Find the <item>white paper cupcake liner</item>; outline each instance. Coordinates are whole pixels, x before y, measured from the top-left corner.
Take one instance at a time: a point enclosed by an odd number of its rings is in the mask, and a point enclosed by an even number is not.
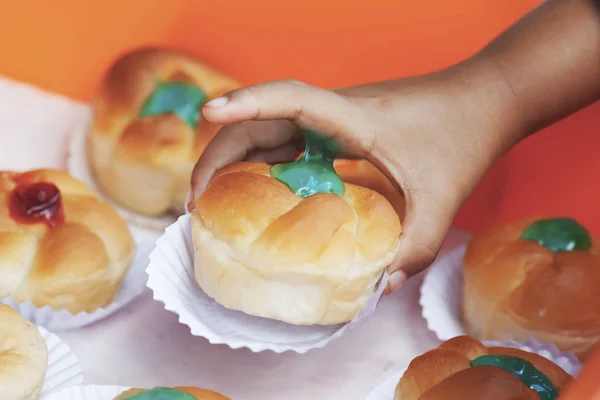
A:
[[[462,288],[463,284],[463,271],[462,262],[466,247],[462,246],[437,259],[427,272],[420,290],[420,304],[422,308],[422,314],[426,321],[428,328],[436,334],[439,340],[445,341],[457,336],[466,335],[467,333],[461,321]]]
[[[137,226],[142,229],[149,230],[148,234],[155,234],[157,236],[168,226],[176,221],[176,216],[148,217],[136,213],[121,206],[107,197],[98,186],[90,168],[87,160],[86,139],[91,125],[92,117],[91,110],[87,111],[85,119],[76,125],[70,137],[67,152],[66,167],[70,175],[83,182],[89,187],[101,198],[105,201],[109,202],[122,217],[129,223]]]
[[[13,298],[0,299],[1,303],[7,304],[17,311],[26,320],[55,332],[79,328],[103,319],[116,312],[128,304],[145,290],[147,278],[145,272],[149,262],[149,255],[154,245],[152,241],[141,241],[133,234],[136,247],[134,258],[131,266],[123,280],[116,298],[108,306],[100,308],[92,312],[82,312],[75,315],[66,310],[57,311],[48,306],[38,308],[30,302],[21,303]]]
[[[511,340],[495,341],[482,341],[487,347],[506,347],[519,349],[540,355],[552,361],[572,376],[575,377],[581,369],[581,365],[577,358],[571,353],[566,352],[562,352],[553,345],[549,344],[542,344],[532,339],[523,343],[519,343]],[[393,400],[395,389],[400,379],[408,367],[404,367],[386,378],[383,382],[371,391],[365,400]]]
[[[67,344],[62,341],[59,337],[43,328],[38,326],[39,333],[46,342],[48,353],[48,363],[46,375],[42,391],[42,395],[58,390],[76,385],[80,385],[83,381],[83,372],[78,360]]]
[[[222,307],[202,291],[195,280],[193,269],[193,246],[189,215],[183,215],[172,225],[166,229],[165,233],[157,242],[156,247],[150,256],[150,264],[147,270],[148,276],[148,287],[154,291],[154,299],[164,303],[166,309],[177,314],[180,322],[190,327],[191,333],[196,336],[202,336],[214,344],[225,344],[234,349],[247,348],[254,352],[269,350],[279,353],[290,351],[304,354],[307,350],[323,347],[331,341],[361,325],[372,315],[387,283],[387,274],[383,277],[377,292],[368,300],[366,305],[352,321],[346,324],[331,326],[298,326],[245,314]]]
[[[114,400],[114,398],[130,388],[122,386],[94,385],[86,385],[84,386],[76,386],[64,389],[48,394],[42,394],[41,400]]]

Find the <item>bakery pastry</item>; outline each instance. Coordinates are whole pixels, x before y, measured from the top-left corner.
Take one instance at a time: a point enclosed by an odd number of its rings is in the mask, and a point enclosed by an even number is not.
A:
[[[405,200],[401,191],[395,187],[385,175],[371,163],[366,160],[357,160],[337,159],[334,164],[335,170],[344,182],[368,188],[373,190],[383,195],[392,205],[401,219],[403,218],[405,209]]]
[[[205,389],[201,389],[193,387],[179,387],[173,388],[157,387],[159,388],[147,389],[131,389],[116,397],[114,400],[196,400],[228,400],[230,399],[221,394]]]
[[[2,370],[0,377],[0,400],[37,400],[43,387],[48,363],[48,353],[46,343],[40,334],[37,327],[25,320],[9,306],[0,303],[0,363]]]
[[[24,173],[0,172],[0,298],[12,297],[21,302],[31,301],[36,307],[49,306],[56,310],[66,309],[71,313],[90,312],[111,302],[119,289],[120,283],[131,264],[135,248],[127,225],[107,203],[100,201],[90,189],[63,171],[42,169]]]
[[[111,67],[101,84],[97,95],[93,102],[93,122],[87,143],[89,164],[99,187],[112,200],[139,214],[152,217],[161,216],[171,212],[183,214],[192,169],[200,154],[220,127],[202,119],[200,108],[205,102],[237,88],[238,84],[232,79],[189,56],[179,52],[155,49],[143,49],[126,54]]]
[[[344,323],[351,320],[363,306],[376,287],[384,269],[391,263],[397,250],[401,227],[399,218],[390,204],[382,195],[370,189],[336,180],[332,168],[324,170],[329,184],[313,186],[332,190],[324,193],[301,189],[296,191],[272,175],[270,164],[256,163],[234,163],[219,171],[213,178],[205,192],[200,196],[191,215],[195,260],[195,277],[204,292],[225,307],[252,315],[278,320],[297,325],[324,325]],[[313,176],[303,176],[314,183]]]
[[[596,241],[592,240],[586,229],[574,220],[567,218],[545,218],[527,220],[490,229],[475,236],[468,245],[464,260],[463,315],[466,332],[479,339],[499,340],[504,339],[524,340],[532,336],[540,341],[557,345],[561,350],[574,352],[584,358],[600,340],[600,298],[598,290],[600,286],[600,250]]]
[[[516,349],[500,347],[487,347],[473,338],[466,336],[460,336],[450,340],[412,360],[395,389],[394,400],[554,400],[560,392],[573,378],[550,360],[536,354]]]

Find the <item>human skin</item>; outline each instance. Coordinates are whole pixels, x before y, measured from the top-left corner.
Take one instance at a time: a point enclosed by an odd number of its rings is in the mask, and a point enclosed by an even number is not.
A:
[[[208,121],[225,125],[208,146],[196,164],[191,181],[190,210],[215,171],[231,163],[244,160],[275,162],[287,161],[297,156],[303,144],[297,127],[321,131],[336,138],[345,148],[347,157],[365,158],[379,168],[404,194],[406,206],[399,249],[394,262],[387,268],[391,275],[389,290],[397,288],[410,276],[422,271],[434,260],[456,213],[494,162],[523,138],[600,99],[600,0],[550,0],[531,12],[474,56],[452,67],[430,74],[334,90],[325,90],[292,80],[277,81],[241,88],[206,104],[201,112]]]

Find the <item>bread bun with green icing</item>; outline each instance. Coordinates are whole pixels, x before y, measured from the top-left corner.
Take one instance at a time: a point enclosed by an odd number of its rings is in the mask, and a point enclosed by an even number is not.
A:
[[[584,358],[600,340],[600,249],[597,243],[582,225],[569,218],[536,218],[492,228],[474,236],[468,245],[464,260],[463,313],[464,323],[468,333],[481,340],[494,340],[511,339],[522,341],[532,337],[541,342],[552,343],[564,351],[571,351]]]
[[[38,328],[24,319],[8,305],[0,304],[0,399],[11,400],[38,400],[44,383],[48,361],[48,353],[46,343],[40,334]]]
[[[183,214],[192,169],[199,156],[220,127],[203,119],[199,110],[204,103],[238,87],[233,79],[186,54],[176,51],[156,49],[142,49],[128,53],[116,61],[101,83],[93,104],[93,122],[87,139],[88,161],[98,186],[110,199],[141,215],[155,217],[171,213]]]
[[[549,360],[536,354],[516,349],[500,347],[487,347],[472,337],[460,336],[450,340],[412,360],[395,389],[394,400],[556,400],[560,392],[572,379],[565,371]]]
[[[159,387],[151,389],[131,389],[126,391],[115,398],[114,400],[230,400],[229,398],[219,393],[210,390],[193,387],[176,387],[174,388]]]
[[[219,171],[213,178],[205,192],[200,196],[191,215],[195,260],[195,278],[204,292],[225,307],[252,315],[273,319],[297,325],[323,325],[343,323],[351,320],[374,292],[384,270],[392,261],[397,251],[401,226],[399,217],[385,197],[371,189],[347,183],[340,187],[338,182],[334,182],[339,193],[318,193],[304,197],[273,176],[272,166],[264,163],[235,163]]]

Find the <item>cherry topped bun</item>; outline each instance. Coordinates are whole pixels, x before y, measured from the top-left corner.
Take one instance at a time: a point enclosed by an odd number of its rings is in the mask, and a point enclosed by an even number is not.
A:
[[[22,318],[17,312],[7,305],[0,304],[0,367],[2,372],[0,376],[0,399],[13,400],[37,400],[44,384],[48,361],[48,352],[45,340],[41,336],[37,327]]]
[[[191,218],[195,258],[195,276],[204,292],[225,307],[258,316],[298,325],[323,325],[343,323],[352,320],[373,293],[384,269],[391,263],[397,250],[401,228],[399,217],[384,196],[370,189],[342,182],[333,171],[333,165],[312,167],[319,161],[309,160],[305,166],[293,163],[274,166],[263,163],[235,163],[219,171],[213,178],[205,192],[198,199]],[[314,188],[295,188],[283,182],[287,173],[313,184]],[[273,171],[280,166],[281,177],[276,177]],[[324,176],[316,177],[313,171],[324,172]]]
[[[584,358],[600,340],[600,249],[583,226],[570,218],[553,218],[523,221],[491,229],[475,236],[468,245],[464,261],[463,318],[468,333],[479,339],[499,340],[506,339],[524,340],[533,337],[542,342],[553,343],[564,351],[571,351]]]
[[[131,389],[116,397],[114,400],[196,400],[230,400],[230,399],[218,393],[206,389],[202,389],[191,387],[183,387],[169,388],[159,387],[152,389]]]
[[[56,310],[66,309],[71,313],[90,312],[111,302],[117,293],[121,281],[130,266],[134,252],[134,244],[126,224],[121,218],[107,203],[100,201],[90,189],[64,172],[57,170],[42,169],[24,173],[0,172],[0,298],[12,297],[21,302],[31,301],[36,307],[49,306]]]
[[[98,94],[93,104],[93,125],[88,137],[88,159],[97,182],[102,191],[114,201],[139,214],[151,217],[161,216],[172,212],[183,215],[192,169],[200,154],[220,127],[203,120],[200,110],[204,103],[238,87],[237,82],[186,54],[173,51],[153,49],[143,49],[126,54],[112,66],[100,86]]]
[[[487,347],[471,337],[461,336],[450,340],[412,360],[396,387],[394,400],[555,400],[560,392],[572,379],[565,371],[549,360],[536,354],[516,349],[500,347]]]

